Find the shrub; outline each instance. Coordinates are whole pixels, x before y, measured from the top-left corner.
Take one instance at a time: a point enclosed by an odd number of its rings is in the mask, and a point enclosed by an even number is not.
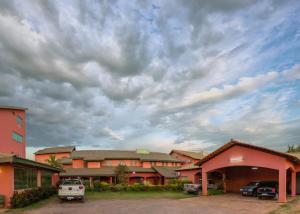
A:
[[[96,191],[100,191],[100,182],[98,181],[94,181],[93,184],[93,190]]]
[[[111,186],[111,191],[116,192],[127,191],[128,186],[126,185],[121,184],[117,184],[113,186]]]
[[[99,189],[97,190],[102,191],[107,191],[111,189],[110,186],[111,185],[106,182],[100,182],[99,185]]]
[[[145,191],[146,190],[146,186],[142,184],[138,183],[134,183],[134,184],[130,186],[130,190],[133,191],[140,191],[138,192],[142,191]]]
[[[83,185],[85,186],[85,190],[88,191],[92,191],[92,188],[90,186],[90,181],[88,180],[83,180]]]
[[[19,192],[15,191],[11,199],[11,207],[14,208],[19,208],[24,207],[40,200],[45,199],[49,197],[57,192],[57,190],[56,188],[51,186],[52,187],[41,187],[33,189],[23,190],[25,191]]]

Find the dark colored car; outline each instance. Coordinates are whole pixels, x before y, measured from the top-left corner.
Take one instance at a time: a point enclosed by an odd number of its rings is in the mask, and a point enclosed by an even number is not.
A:
[[[249,183],[245,186],[240,188],[240,191],[242,195],[249,196],[255,196],[256,198],[257,194],[257,189],[263,185],[264,185],[264,182],[258,181],[254,182],[251,182]]]
[[[270,182],[265,182],[264,185],[263,185],[257,189],[257,194],[258,198],[276,198],[278,195],[278,182],[276,181],[268,181]]]

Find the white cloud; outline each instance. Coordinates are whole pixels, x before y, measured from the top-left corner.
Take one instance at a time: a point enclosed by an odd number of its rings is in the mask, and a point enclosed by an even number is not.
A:
[[[111,129],[106,127],[106,128],[103,129],[103,131],[109,135],[113,140],[123,141],[124,139],[124,137],[120,134],[115,132]]]

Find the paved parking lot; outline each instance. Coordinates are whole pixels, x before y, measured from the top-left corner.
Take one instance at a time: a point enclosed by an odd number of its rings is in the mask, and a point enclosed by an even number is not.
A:
[[[26,212],[32,214],[64,214],[68,213],[73,214],[97,214],[101,213],[106,214],[125,214],[129,213],[157,214],[200,214],[246,214],[251,213],[260,214],[267,213],[277,208],[279,205],[276,201],[264,200],[260,200],[250,197],[242,197],[238,195],[230,194],[225,195],[221,195],[205,197],[198,197],[178,200],[172,199],[145,199],[123,200],[89,200],[84,203],[78,202],[67,202],[61,203],[57,201],[50,203],[43,207],[35,210]]]

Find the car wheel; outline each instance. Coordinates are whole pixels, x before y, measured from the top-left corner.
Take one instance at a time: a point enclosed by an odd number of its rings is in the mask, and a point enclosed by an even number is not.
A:
[[[254,196],[252,197],[257,197],[257,192],[255,190],[252,195]]]
[[[260,196],[258,196],[258,199],[262,199],[262,197]]]
[[[80,201],[83,203],[85,202],[85,198],[83,196],[83,199],[82,197]]]

